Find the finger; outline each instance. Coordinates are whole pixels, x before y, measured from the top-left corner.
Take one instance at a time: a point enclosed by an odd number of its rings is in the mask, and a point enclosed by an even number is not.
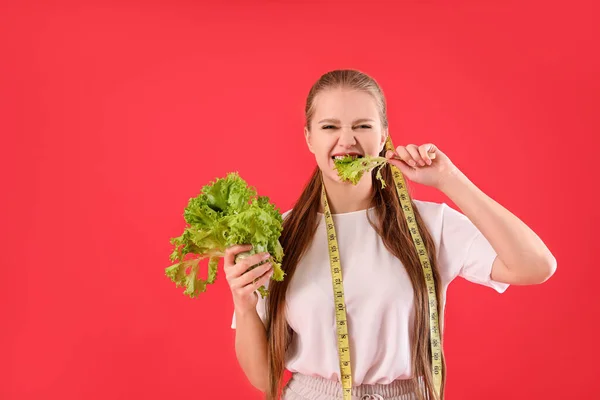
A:
[[[266,263],[259,266],[236,278],[232,282],[232,287],[242,288],[246,286],[262,276],[266,273],[272,272],[272,263]]]
[[[418,150],[422,158],[428,166],[432,164],[432,159],[436,158],[435,157],[435,155],[436,147],[432,144],[426,144],[419,146]]]
[[[431,146],[434,146],[434,150],[427,153],[428,157],[432,160],[436,158],[438,153],[441,152],[433,145]],[[385,158],[390,159],[396,158],[397,153],[391,150],[387,150],[385,154]]]
[[[254,281],[258,279],[266,273],[272,272],[273,267],[271,263],[265,263],[265,264],[258,266],[237,278],[234,283],[237,287],[242,288],[246,286]]]
[[[248,256],[242,259],[238,259],[237,263],[232,270],[231,276],[235,278],[247,272],[250,268],[263,262],[270,258],[270,254],[266,252],[260,253]]]
[[[235,263],[235,256],[240,253],[246,251],[248,251],[252,249],[252,245],[247,244],[249,245],[236,245],[228,247],[225,252],[224,258],[224,262],[226,266],[233,266]]]
[[[424,166],[425,164],[425,160],[424,160],[419,152],[419,148],[415,145],[411,144],[406,147],[406,148],[408,152],[411,156],[420,166]]]
[[[272,270],[266,272],[254,281],[243,288],[244,294],[249,294],[255,291],[260,287],[264,285],[265,287],[273,274]]]
[[[399,159],[402,160],[410,165],[414,167],[416,166],[416,162],[415,161],[411,155],[404,146],[399,146],[396,150]]]

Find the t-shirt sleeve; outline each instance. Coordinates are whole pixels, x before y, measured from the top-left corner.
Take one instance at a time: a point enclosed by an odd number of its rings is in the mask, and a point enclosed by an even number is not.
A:
[[[500,293],[504,293],[510,284],[494,281],[491,277],[492,265],[498,255],[489,242],[471,221],[463,214],[444,203],[442,207],[442,223],[439,256],[439,262],[448,267],[452,278],[459,276],[471,282],[489,287]]]

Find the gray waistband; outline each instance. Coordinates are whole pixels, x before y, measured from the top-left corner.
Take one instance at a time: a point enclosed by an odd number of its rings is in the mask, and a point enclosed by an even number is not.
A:
[[[316,376],[311,376],[298,373],[294,373],[291,379],[286,386],[287,391],[284,399],[296,400],[305,399],[322,399],[326,397],[333,399],[342,399],[342,386],[341,382],[331,380]],[[353,386],[351,392],[353,400],[412,400],[416,398],[415,394],[415,382],[411,380],[397,380],[387,384],[374,384],[370,385],[366,384]],[[423,381],[422,377],[419,381],[423,388]]]

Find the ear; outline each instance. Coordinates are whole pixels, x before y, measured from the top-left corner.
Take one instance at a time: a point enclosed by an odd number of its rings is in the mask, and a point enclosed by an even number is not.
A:
[[[383,128],[380,142],[380,153],[385,147],[385,146],[389,133],[389,132],[388,128],[384,129]]]
[[[310,132],[306,126],[304,129],[304,134],[307,145],[310,152],[314,154],[314,151],[311,142],[311,136]]]

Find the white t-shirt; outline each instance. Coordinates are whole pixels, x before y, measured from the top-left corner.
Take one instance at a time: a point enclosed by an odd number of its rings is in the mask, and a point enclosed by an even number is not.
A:
[[[367,219],[367,211],[376,219],[373,209],[333,215],[340,254],[348,324],[353,384],[386,384],[396,379],[406,379],[412,376],[410,361],[410,340],[414,315],[412,286],[408,275],[401,262],[386,249],[382,241]],[[319,213],[318,227],[307,252],[298,264],[286,294],[286,320],[294,332],[291,345],[286,356],[286,368],[290,371],[340,381],[333,289],[323,214]],[[493,281],[491,277],[491,269],[496,253],[489,243],[467,217],[446,204],[413,200],[435,242],[442,283],[442,295],[444,299],[449,283],[458,276],[472,282],[490,287],[501,294],[509,285]],[[264,324],[266,320],[265,300],[259,295],[257,310]],[[445,302],[443,300],[440,321],[442,331]],[[235,311],[231,327],[235,329]]]

